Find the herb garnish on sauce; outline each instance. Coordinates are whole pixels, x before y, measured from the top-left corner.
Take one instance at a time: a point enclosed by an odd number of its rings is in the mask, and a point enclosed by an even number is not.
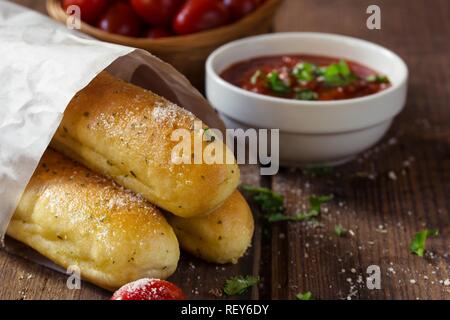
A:
[[[237,63],[231,66],[222,73],[223,78],[233,84],[249,91],[265,95],[296,100],[314,101],[350,99],[370,95],[390,87],[390,80],[384,75],[379,74],[375,71],[358,63],[341,59],[310,55],[280,55],[274,56],[259,57]]]
[[[334,63],[325,68],[322,68],[324,81],[327,86],[345,86],[351,83],[357,79],[356,75],[351,71],[348,65],[345,60],[340,60],[339,63]]]
[[[278,72],[274,70],[267,75],[268,85],[274,92],[281,93],[286,93],[291,91],[290,85],[281,79],[279,72]]]

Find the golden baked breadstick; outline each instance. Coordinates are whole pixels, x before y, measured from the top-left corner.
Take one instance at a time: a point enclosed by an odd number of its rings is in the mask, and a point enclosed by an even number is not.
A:
[[[179,142],[171,140],[173,129],[187,128],[192,135],[199,135],[193,129],[194,121],[199,120],[189,112],[155,94],[116,78],[103,71],[85,88],[72,99],[65,113],[64,118],[52,142],[53,147],[71,158],[80,162],[95,171],[113,178],[117,183],[142,195],[156,205],[178,216],[187,217],[206,215],[228,198],[239,183],[239,167],[235,164],[176,164],[172,162],[172,151]],[[231,154],[231,159],[235,160],[229,149],[219,141],[225,153]]]
[[[47,150],[25,191],[7,230],[8,235],[28,245],[64,268],[74,265],[79,267],[83,278],[104,288],[113,290],[131,281],[146,277],[165,278],[169,276],[175,271],[179,257],[179,245],[173,230],[158,209],[130,191],[126,191],[113,182],[91,172],[54,151]]]
[[[243,256],[248,247],[250,246],[254,230],[254,222],[252,213],[246,201],[239,191],[235,191],[224,203],[224,204],[209,215],[205,217],[189,218],[182,218],[169,214],[167,218],[169,222],[173,227],[182,248],[190,253],[210,262],[221,263],[236,263],[239,258]]]

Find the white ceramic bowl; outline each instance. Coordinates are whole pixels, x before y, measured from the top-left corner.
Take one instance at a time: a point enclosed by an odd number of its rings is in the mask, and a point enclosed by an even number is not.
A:
[[[387,49],[370,42],[350,37],[331,34],[294,32],[296,33],[278,33],[247,38],[232,42],[217,49],[209,57],[206,64],[206,90],[207,98],[218,111],[228,128],[280,128],[280,164],[309,165],[334,165],[343,163],[353,158],[359,153],[369,148],[382,138],[390,126],[395,116],[403,109],[406,100],[408,72],[407,66],[399,56]],[[283,54],[310,54],[348,59],[360,63],[388,76],[392,84],[390,88],[369,96],[352,99],[332,101],[299,101],[266,96],[247,91],[228,83],[220,77],[220,73],[233,64],[253,57]]]

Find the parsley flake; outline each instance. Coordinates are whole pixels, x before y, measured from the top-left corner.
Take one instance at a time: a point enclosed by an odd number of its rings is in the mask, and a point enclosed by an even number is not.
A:
[[[291,91],[291,90],[290,86],[283,81],[280,77],[280,75],[277,71],[273,70],[275,71],[270,72],[267,76],[268,85],[270,89],[277,93],[286,93]]]
[[[309,290],[308,292],[300,293],[299,292],[296,296],[297,300],[313,300],[315,299],[311,292]]]
[[[366,81],[371,82],[383,84],[381,83],[389,83],[389,78],[388,80],[387,76],[381,75],[371,75],[367,77],[366,76]]]
[[[342,237],[346,236],[346,235],[348,231],[348,230],[344,228],[341,224],[336,224],[338,225],[335,225],[334,229],[335,233],[338,237]]]
[[[357,78],[350,68],[345,60],[341,60],[337,63],[334,63],[329,65],[328,67],[322,68],[322,74],[324,78],[325,84],[329,86],[343,86],[347,85],[352,82]]]
[[[329,195],[325,196],[311,196],[309,200],[310,204],[310,211],[316,211],[316,212],[320,213],[321,207],[321,205],[333,199],[333,195]]]
[[[269,189],[261,187],[257,187],[249,185],[242,185],[241,187],[244,191],[254,194],[253,199],[261,208],[263,212],[267,215],[271,215],[284,212],[284,197],[280,194],[276,193]]]
[[[239,276],[231,278],[227,280],[226,281],[223,290],[224,293],[229,296],[234,295],[240,295],[244,293],[251,287],[258,284],[260,280],[261,279],[257,276],[251,276],[247,275],[249,276]]]
[[[298,81],[303,82],[309,82],[313,80],[314,78],[315,73],[317,69],[317,66],[313,64],[305,62],[301,63],[298,63],[294,68],[292,72],[292,74],[296,77]]]
[[[248,185],[243,185],[242,188],[245,191],[253,194],[253,199],[261,208],[268,222],[293,221],[308,221],[320,215],[321,205],[333,199],[333,195],[323,196],[311,196],[309,199],[310,209],[305,212],[299,212],[292,215],[285,215],[284,198],[283,196],[269,189],[265,188]]]
[[[439,235],[439,231],[436,229],[425,229],[415,234],[415,236],[411,242],[410,247],[410,251],[415,254],[421,257],[423,257],[425,252],[426,241],[428,237],[434,237]]]

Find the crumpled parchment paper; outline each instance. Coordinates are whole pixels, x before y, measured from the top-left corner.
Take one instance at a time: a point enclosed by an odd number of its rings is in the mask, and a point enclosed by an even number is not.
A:
[[[145,51],[123,46],[98,41],[71,30],[43,15],[11,3],[0,0],[0,240],[4,238],[10,219],[23,192],[39,161],[61,121],[65,109],[72,97],[85,86],[100,72],[105,69],[119,77],[153,91],[191,111],[211,127],[223,129],[223,124],[204,98],[190,84],[186,79],[172,67]]]

